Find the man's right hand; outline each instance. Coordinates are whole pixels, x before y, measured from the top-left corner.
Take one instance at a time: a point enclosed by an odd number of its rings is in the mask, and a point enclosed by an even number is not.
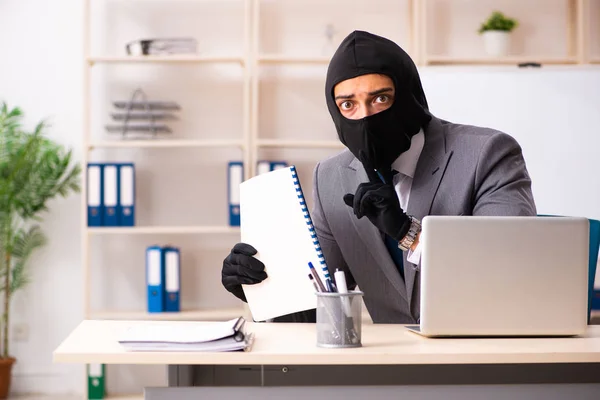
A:
[[[237,243],[233,248],[228,256],[223,260],[222,275],[222,283],[226,290],[230,292],[242,301],[246,302],[246,298],[241,285],[244,284],[255,284],[261,282],[268,277],[264,269],[264,263],[253,257],[257,252],[255,248],[248,244],[242,243]]]

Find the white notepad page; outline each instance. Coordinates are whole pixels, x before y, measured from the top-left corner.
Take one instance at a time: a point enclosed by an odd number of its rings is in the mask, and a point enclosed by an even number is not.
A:
[[[253,246],[258,252],[254,257],[263,262],[268,278],[257,285],[242,285],[254,321],[261,321],[296,312],[316,308],[316,298],[314,286],[307,275],[311,272],[307,264],[311,261],[323,281],[324,277],[321,268],[322,253],[318,252],[311,234],[312,227],[308,213],[303,212],[301,202],[304,198],[297,188],[293,177],[296,173],[295,167],[291,166],[260,175],[243,182],[240,187],[241,241]]]

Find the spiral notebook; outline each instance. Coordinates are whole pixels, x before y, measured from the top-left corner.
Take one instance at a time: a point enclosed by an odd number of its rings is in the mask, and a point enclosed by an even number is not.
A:
[[[308,277],[310,271],[307,263],[312,262],[324,283],[326,264],[312,222],[295,166],[291,166],[256,176],[240,184],[241,241],[251,245],[259,252],[254,256],[264,263],[268,278],[259,284],[242,286],[254,321],[263,321],[295,312],[316,308],[316,298],[314,286]]]

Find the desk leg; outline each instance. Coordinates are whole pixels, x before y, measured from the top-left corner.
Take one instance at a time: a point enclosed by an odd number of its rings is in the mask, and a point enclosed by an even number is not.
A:
[[[189,365],[168,365],[168,387],[187,387],[194,386],[193,371],[193,366]]]

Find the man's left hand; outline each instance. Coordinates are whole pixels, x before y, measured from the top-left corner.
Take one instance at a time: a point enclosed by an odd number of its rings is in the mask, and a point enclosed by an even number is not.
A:
[[[379,229],[397,241],[399,241],[408,233],[411,223],[410,219],[400,206],[399,200],[394,188],[390,183],[383,183],[373,168],[365,167],[370,182],[361,183],[358,187],[355,194],[347,194],[343,196],[344,201],[348,206],[353,208],[354,213],[359,219],[365,216]]]

